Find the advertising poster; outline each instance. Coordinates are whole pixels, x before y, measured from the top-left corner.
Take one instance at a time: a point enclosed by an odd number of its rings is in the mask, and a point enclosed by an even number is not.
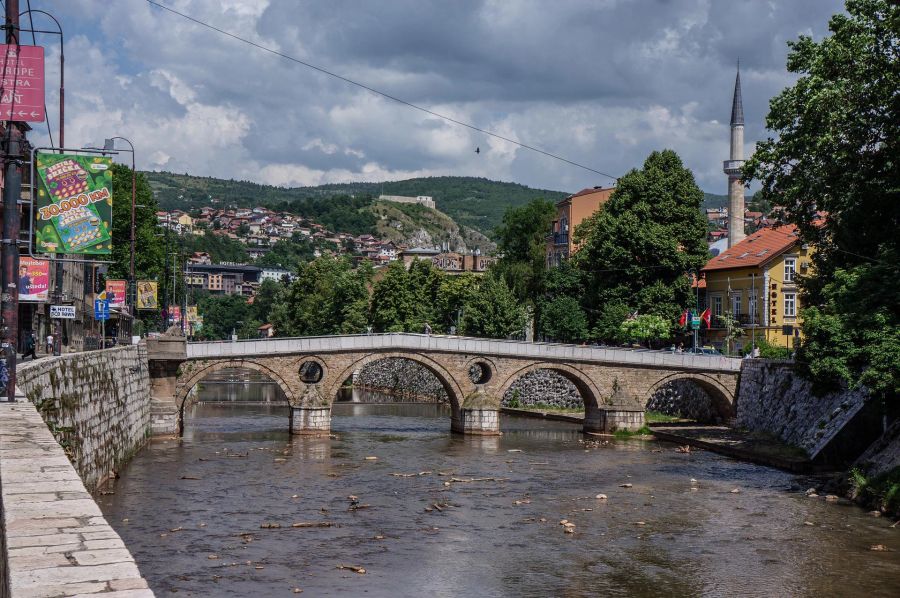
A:
[[[114,280],[107,280],[105,288],[106,292],[106,298],[109,303],[110,308],[120,308],[126,305],[127,289],[127,281],[123,280]]]
[[[44,253],[63,253],[89,255],[107,255],[111,253],[112,177],[112,157],[66,154],[48,154],[38,153],[37,157],[38,187],[35,205],[36,211],[35,235],[37,251]]]
[[[21,256],[19,261],[18,284],[19,301],[26,302],[47,302],[49,295],[49,262],[45,260],[40,260],[25,256]]]
[[[158,283],[155,281],[138,281],[137,286],[137,309],[142,310],[154,310],[158,308],[157,295]]]
[[[179,324],[181,321],[181,311],[180,306],[171,306],[170,310],[169,317],[172,324]]]
[[[199,318],[198,309],[196,305],[187,306],[186,311],[186,318],[188,322],[196,322]]]

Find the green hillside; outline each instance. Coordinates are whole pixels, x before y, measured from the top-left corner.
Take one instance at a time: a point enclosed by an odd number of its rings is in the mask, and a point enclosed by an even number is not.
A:
[[[359,213],[361,204],[372,203],[366,198],[377,198],[379,194],[412,196],[427,195],[434,197],[438,210],[450,216],[461,227],[468,227],[490,236],[507,208],[522,205],[537,197],[555,200],[563,199],[568,193],[532,188],[522,185],[471,177],[432,177],[380,183],[362,183],[332,184],[313,187],[285,188],[248,182],[161,172],[145,172],[147,178],[155,192],[161,208],[190,210],[206,206],[225,207],[229,206],[246,207],[262,206],[289,211],[318,220],[329,226],[339,225],[353,213]],[[343,230],[350,232],[364,232],[374,224],[366,215],[361,215]],[[328,204],[343,196],[341,209]],[[350,202],[346,196],[355,196],[356,201]]]

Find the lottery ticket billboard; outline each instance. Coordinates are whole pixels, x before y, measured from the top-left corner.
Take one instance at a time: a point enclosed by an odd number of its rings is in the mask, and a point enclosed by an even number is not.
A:
[[[112,179],[112,158],[86,155],[38,153],[37,157],[38,187],[36,201],[36,221],[35,226],[36,246],[37,252],[95,255],[107,255],[111,253]]]
[[[111,308],[121,308],[126,304],[127,288],[127,282],[123,280],[107,279],[105,287],[107,299]]]
[[[19,301],[28,302],[44,302],[48,300],[49,290],[49,262],[45,260],[40,260],[25,256],[21,256],[19,261],[18,284]]]
[[[157,296],[158,284],[156,281],[138,281],[137,288],[137,308],[140,310],[154,310],[158,308]]]

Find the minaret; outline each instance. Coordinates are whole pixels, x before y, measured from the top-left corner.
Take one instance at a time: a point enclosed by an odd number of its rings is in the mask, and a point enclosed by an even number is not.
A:
[[[730,159],[723,162],[724,173],[728,176],[728,247],[730,248],[745,238],[744,225],[744,212],[745,208],[744,195],[744,187],[740,180],[742,168],[744,164],[744,120],[741,91],[739,63],[735,83],[731,116]]]

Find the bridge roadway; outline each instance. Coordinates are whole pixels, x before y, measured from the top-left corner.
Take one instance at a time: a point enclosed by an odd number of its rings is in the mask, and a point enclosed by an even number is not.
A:
[[[239,367],[259,371],[275,381],[283,390],[291,407],[291,431],[298,434],[327,432],[330,428],[330,409],[340,387],[366,364],[385,358],[405,358],[420,364],[434,374],[447,391],[452,413],[451,430],[464,433],[491,434],[499,433],[499,405],[505,393],[518,378],[541,368],[557,372],[575,384],[585,404],[585,431],[611,432],[617,429],[634,429],[644,425],[643,409],[655,390],[675,380],[688,380],[707,391],[720,413],[727,418],[733,413],[741,360],[719,356],[695,355],[655,351],[402,333],[184,343],[184,338],[164,337],[150,343],[149,356],[155,402],[169,405],[177,414],[179,428],[184,407],[191,399],[190,389],[218,369]]]

